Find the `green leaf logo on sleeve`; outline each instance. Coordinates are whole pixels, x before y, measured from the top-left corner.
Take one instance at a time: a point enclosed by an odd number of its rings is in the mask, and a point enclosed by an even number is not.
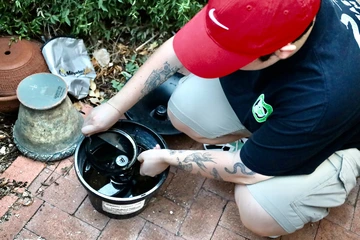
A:
[[[273,110],[272,106],[266,103],[265,100],[265,95],[263,94],[261,94],[255,102],[252,108],[252,111],[253,115],[257,122],[262,123],[266,121],[268,117],[272,114]]]

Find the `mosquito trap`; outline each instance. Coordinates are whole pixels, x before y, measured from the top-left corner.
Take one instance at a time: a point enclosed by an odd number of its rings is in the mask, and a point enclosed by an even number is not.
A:
[[[166,144],[162,137],[149,128],[139,123],[129,120],[121,120],[115,124],[112,128],[105,132],[99,133],[85,138],[78,146],[75,153],[75,169],[77,176],[81,183],[86,189],[91,203],[96,210],[112,218],[129,218],[138,214],[144,209],[151,198],[163,184],[167,177],[169,168],[160,174],[154,177],[142,176],[139,174],[140,164],[136,157],[143,151],[154,148],[158,143],[162,149],[167,148]]]
[[[167,105],[172,93],[173,93],[177,86],[180,80],[180,79],[185,76],[179,73],[176,73],[155,89],[145,96],[130,109],[125,113],[126,118],[140,123],[145,125],[149,127],[158,133],[162,135],[174,135],[182,133],[176,129],[172,124],[168,116],[167,111]]]

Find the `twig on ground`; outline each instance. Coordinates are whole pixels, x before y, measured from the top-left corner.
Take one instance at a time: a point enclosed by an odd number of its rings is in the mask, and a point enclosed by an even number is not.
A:
[[[153,40],[154,38],[158,36],[158,34],[157,34],[153,36],[145,42],[135,49],[135,53],[136,52],[140,50],[147,44]]]

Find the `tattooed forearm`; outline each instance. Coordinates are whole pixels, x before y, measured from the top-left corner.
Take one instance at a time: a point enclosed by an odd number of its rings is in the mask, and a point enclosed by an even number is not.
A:
[[[177,71],[180,69],[177,67],[171,67],[169,63],[167,62],[165,62],[163,68],[158,69],[153,71],[149,76],[145,83],[144,82],[144,87],[141,91],[141,98],[157,87],[160,84],[171,76]]]
[[[183,150],[169,150],[169,154],[172,155],[176,154],[177,153],[183,153]]]
[[[177,158],[178,164],[178,168],[179,168],[183,170],[188,172],[192,172],[193,168],[192,163],[184,164],[178,159],[180,158]]]
[[[217,180],[223,181],[223,180],[218,172],[216,168],[213,168],[211,173],[210,173],[213,178]]]
[[[207,167],[203,164],[206,162],[211,162],[215,163],[212,159],[210,153],[194,153],[189,155],[184,159],[184,161],[182,162],[187,163],[192,163],[192,162],[196,163],[199,168],[204,171]]]
[[[236,163],[235,163],[233,167],[234,169],[235,170],[231,171],[227,168],[225,166],[225,171],[229,173],[230,174],[236,174],[237,172],[237,167],[239,167],[242,173],[246,175],[252,175],[256,174],[256,173],[247,168],[243,163],[239,162],[238,162]],[[247,171],[248,170],[250,171]]]

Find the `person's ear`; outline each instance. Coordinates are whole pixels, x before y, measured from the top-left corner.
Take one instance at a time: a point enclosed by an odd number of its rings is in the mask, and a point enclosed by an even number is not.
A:
[[[290,43],[285,46],[281,48],[274,53],[279,59],[285,59],[291,56],[297,48],[295,44]]]

